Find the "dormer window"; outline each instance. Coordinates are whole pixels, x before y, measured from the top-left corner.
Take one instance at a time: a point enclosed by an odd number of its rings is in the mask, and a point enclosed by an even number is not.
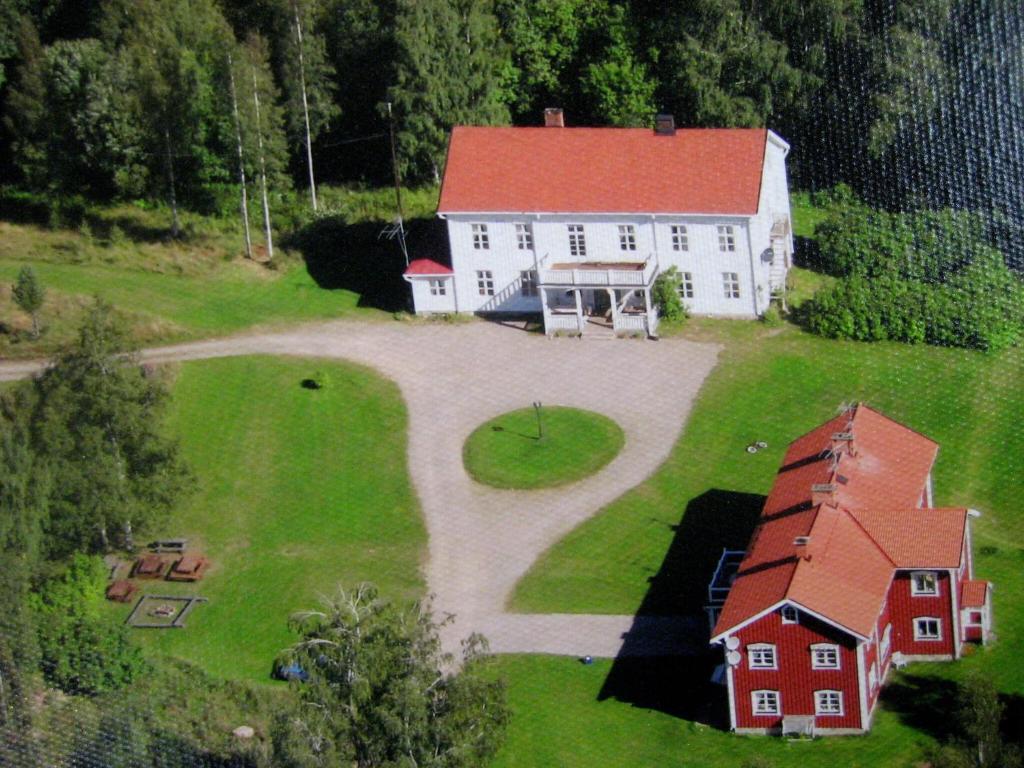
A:
[[[915,596],[935,596],[939,594],[937,574],[931,571],[918,571],[911,574],[911,594]]]

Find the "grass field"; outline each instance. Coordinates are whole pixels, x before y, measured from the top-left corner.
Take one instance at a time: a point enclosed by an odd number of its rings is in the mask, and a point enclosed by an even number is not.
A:
[[[28,221],[0,220],[0,356],[25,357],[46,354],[70,338],[86,304],[96,295],[114,304],[127,321],[138,344],[183,340],[233,332],[249,327],[337,317],[387,318],[389,310],[402,308],[405,289],[399,274],[403,265],[396,243],[378,238],[382,226],[392,218],[392,191],[326,188],[320,218],[293,216],[281,222],[274,262],[270,267],[244,259],[240,227],[234,219],[184,214],[184,237],[169,241],[166,230],[169,214],[162,209],[150,210],[126,204],[90,209],[85,215],[86,225],[53,229]],[[30,320],[12,302],[10,287],[21,267],[32,264],[49,296],[39,315],[46,333],[38,340],[29,337]],[[436,188],[409,191],[406,202],[413,242],[418,232],[427,231],[436,201]]]
[[[406,468],[406,410],[396,387],[365,368],[317,360],[301,361],[256,357],[185,363],[174,384],[169,429],[180,438],[185,456],[196,474],[196,493],[159,534],[165,537],[186,537],[214,561],[208,575],[196,585],[149,582],[147,591],[168,594],[199,594],[210,599],[191,613],[185,629],[133,630],[150,652],[161,652],[191,660],[220,677],[266,681],[276,652],[294,640],[285,626],[292,611],[317,607],[319,595],[331,594],[339,583],[351,585],[367,579],[378,584],[384,594],[396,599],[419,598],[425,588],[419,568],[427,540]],[[328,373],[330,384],[322,390],[304,389],[300,382],[317,370]]]
[[[611,419],[596,413],[568,407],[548,406],[542,408],[543,439],[539,439],[537,415],[533,407],[506,413],[478,427],[465,441],[463,453],[464,464],[469,474],[478,482],[501,488],[533,489],[568,484],[597,472],[616,456],[624,444],[624,435],[620,427]]]
[[[555,545],[521,581],[512,600],[513,609],[532,612],[665,613],[699,610],[709,574],[723,546],[743,546],[788,442],[833,415],[838,404],[860,399],[941,442],[935,473],[936,503],[979,508],[984,515],[972,525],[976,573],[995,582],[996,643],[955,664],[912,665],[891,687],[871,736],[794,746],[780,741],[736,738],[699,725],[695,714],[661,713],[657,707],[611,696],[599,702],[598,692],[608,677],[562,660],[524,657],[501,660],[519,714],[513,722],[511,742],[498,765],[739,765],[746,755],[762,753],[776,765],[909,765],[931,738],[920,722],[942,720],[938,732],[948,728],[949,683],[978,668],[991,674],[1002,692],[1018,703],[1024,690],[1024,666],[1018,653],[1024,635],[1024,574],[1024,522],[1018,502],[1019,479],[1024,473],[1024,435],[1017,418],[1024,405],[1024,352],[1018,349],[995,355],[920,346],[844,343],[814,338],[790,327],[778,333],[750,323],[694,322],[685,331],[694,338],[720,341],[726,346],[719,365],[706,382],[687,425],[669,459],[649,480],[632,490]],[[699,692],[680,684],[670,691],[677,701],[701,700]],[[743,448],[753,440],[766,440],[770,448],[750,456]],[[930,704],[941,692],[943,705]],[[664,676],[652,674],[652,686]]]

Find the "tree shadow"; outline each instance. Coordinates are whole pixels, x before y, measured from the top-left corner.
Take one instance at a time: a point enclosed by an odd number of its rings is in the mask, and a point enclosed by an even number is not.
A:
[[[312,222],[286,237],[281,243],[285,247],[301,252],[309,273],[318,286],[327,290],[345,289],[359,294],[358,306],[395,312],[411,308],[411,293],[403,275],[406,265],[398,242],[383,234],[387,224],[380,222],[348,223],[341,217],[326,217]],[[406,222],[407,242],[410,258],[429,258],[443,264],[450,264],[449,249],[445,223],[437,219],[415,219]]]
[[[708,646],[709,633],[704,607],[707,601],[707,589],[723,549],[745,549],[766,498],[760,495],[711,489],[690,500],[679,523],[672,526],[674,535],[658,572],[649,579],[649,586],[629,632],[598,695],[598,701],[612,699],[723,729],[728,728],[727,694],[724,686],[711,682],[712,673],[721,660],[721,654]],[[651,620],[657,617],[677,617],[678,621],[659,625]],[[650,647],[667,647],[664,655],[647,655]],[[652,637],[651,632],[672,632],[670,639]]]

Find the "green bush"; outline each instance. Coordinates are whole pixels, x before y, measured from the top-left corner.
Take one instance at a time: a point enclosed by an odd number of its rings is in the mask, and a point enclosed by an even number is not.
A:
[[[101,609],[106,582],[106,568],[99,558],[76,554],[62,573],[46,581],[32,599],[39,629],[40,667],[46,681],[67,693],[93,695],[118,689],[131,682],[143,667],[140,651],[130,643],[125,625],[104,617]]]
[[[778,327],[782,325],[783,319],[779,306],[774,302],[772,302],[765,311],[761,317],[762,322],[769,327]]]
[[[688,315],[687,311],[679,295],[679,287],[681,283],[681,277],[676,266],[671,266],[657,277],[654,283],[652,291],[652,298],[658,309],[661,318],[670,321],[677,321],[685,319]]]

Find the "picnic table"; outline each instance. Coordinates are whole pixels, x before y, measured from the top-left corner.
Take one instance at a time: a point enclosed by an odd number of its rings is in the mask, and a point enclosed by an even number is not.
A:
[[[111,600],[124,603],[129,602],[138,589],[136,585],[126,580],[118,580],[110,584],[106,591],[106,597]]]
[[[184,556],[175,563],[168,574],[167,579],[171,581],[197,581],[202,578],[209,563],[207,559],[200,555],[190,554]]]

